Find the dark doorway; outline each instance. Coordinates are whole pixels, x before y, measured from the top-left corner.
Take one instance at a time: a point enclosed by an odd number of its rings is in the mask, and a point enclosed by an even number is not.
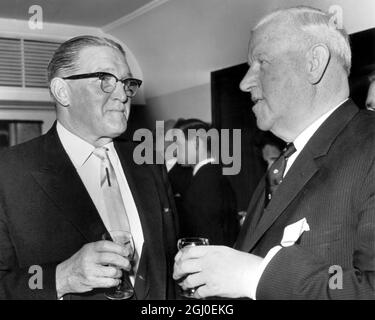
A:
[[[246,210],[253,192],[265,171],[265,167],[261,155],[260,149],[256,146],[259,135],[261,131],[257,128],[255,117],[251,109],[253,104],[249,93],[242,92],[239,88],[239,84],[248,69],[248,65],[246,63],[216,71],[211,73],[212,114],[212,123],[215,128],[220,129],[241,129],[241,170],[238,175],[228,176],[236,193],[238,210]]]
[[[356,103],[361,108],[365,108],[365,103],[370,82],[369,76],[375,74],[375,28],[364,30],[350,35],[350,40],[352,51],[352,65],[351,74],[349,78],[350,84],[351,96]]]

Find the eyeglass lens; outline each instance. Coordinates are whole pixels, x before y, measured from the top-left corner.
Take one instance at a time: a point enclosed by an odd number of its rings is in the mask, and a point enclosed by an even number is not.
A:
[[[103,91],[107,93],[111,93],[115,88],[117,83],[117,79],[114,76],[106,75],[101,79],[101,86]],[[125,92],[127,96],[132,97],[136,94],[138,87],[139,87],[137,82],[133,80],[129,79],[125,79],[124,81],[121,81],[123,84]]]

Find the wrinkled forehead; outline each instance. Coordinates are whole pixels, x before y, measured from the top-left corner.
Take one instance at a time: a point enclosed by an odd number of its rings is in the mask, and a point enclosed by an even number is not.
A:
[[[90,46],[82,49],[79,53],[77,63],[77,67],[83,72],[87,72],[106,71],[114,74],[121,77],[130,74],[131,72],[125,57],[119,50],[108,46]]]
[[[277,18],[260,26],[256,29],[252,31],[249,44],[249,56],[254,56],[261,52],[270,50],[274,48],[280,51],[289,50],[293,48],[298,46],[302,40],[302,31],[298,30],[294,25],[289,22],[286,22],[278,18]]]

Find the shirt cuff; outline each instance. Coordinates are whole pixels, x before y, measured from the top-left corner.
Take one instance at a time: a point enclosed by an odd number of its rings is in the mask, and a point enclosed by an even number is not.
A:
[[[256,300],[256,293],[258,285],[258,284],[263,273],[267,266],[274,256],[278,253],[281,248],[282,250],[282,246],[278,245],[269,250],[269,251],[259,266],[259,267],[253,279],[252,285],[250,289],[250,298],[254,300]]]

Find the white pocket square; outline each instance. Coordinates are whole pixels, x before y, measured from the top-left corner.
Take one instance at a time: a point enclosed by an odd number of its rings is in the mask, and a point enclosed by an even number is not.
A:
[[[305,231],[310,231],[310,228],[307,222],[306,218],[304,218],[300,220],[292,224],[291,224],[284,228],[283,238],[282,238],[281,242],[281,246],[286,247],[288,247],[294,245],[295,243]]]

